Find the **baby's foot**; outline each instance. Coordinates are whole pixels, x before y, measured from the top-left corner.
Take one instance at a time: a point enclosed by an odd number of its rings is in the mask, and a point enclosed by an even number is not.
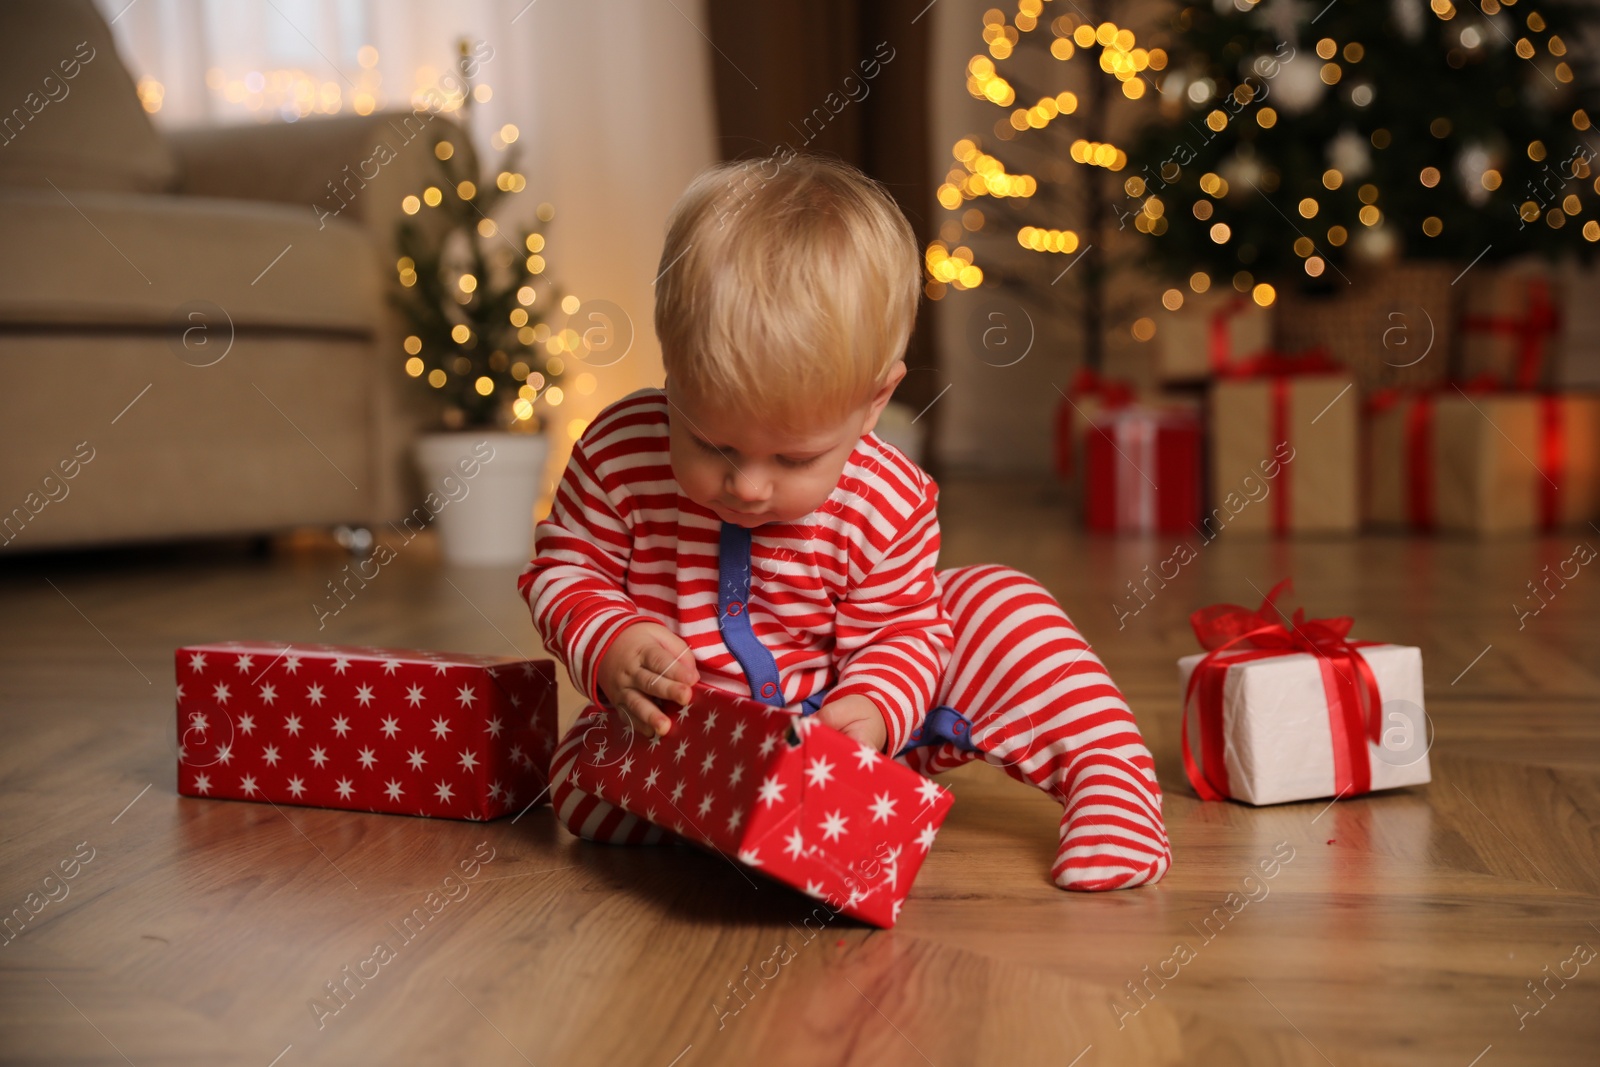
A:
[[[1066,800],[1060,824],[1058,850],[1051,872],[1053,882],[1061,888],[1079,891],[1096,891],[1132,887],[1158,881],[1171,865],[1170,848],[1160,815],[1158,787],[1149,784],[1142,771],[1113,756],[1100,753],[1091,766],[1085,766],[1075,778],[1073,789]],[[1152,808],[1151,788],[1157,790]]]

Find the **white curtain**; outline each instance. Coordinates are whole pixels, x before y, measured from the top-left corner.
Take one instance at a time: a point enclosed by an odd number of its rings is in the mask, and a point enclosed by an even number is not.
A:
[[[550,279],[581,299],[610,301],[631,319],[634,341],[627,356],[608,366],[594,366],[594,392],[570,391],[552,433],[554,475],[563,469],[576,430],[608,402],[663,378],[652,325],[653,286],[667,211],[694,174],[715,160],[714,119],[703,0],[132,0],[98,0],[157,125],[227,122],[312,121],[318,115],[403,107],[450,70],[461,37],[493,50],[474,79],[489,92],[471,107],[476,141],[486,151],[507,123],[515,126],[528,191],[510,201],[529,216],[542,200],[555,206],[555,222],[545,226]]]

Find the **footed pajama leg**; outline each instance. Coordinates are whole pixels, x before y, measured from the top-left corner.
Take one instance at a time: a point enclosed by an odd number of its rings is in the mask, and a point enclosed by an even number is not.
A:
[[[956,709],[969,719],[975,751],[947,742],[904,751],[895,758],[928,776],[980,757],[1059,800],[1063,805],[1058,851],[1050,872],[1056,885],[1076,891],[1132,887],[1161,879],[1171,863],[1170,848],[1161,815],[1161,794],[1152,759],[1126,703],[1100,661],[1058,603],[1037,580],[1017,570],[996,564],[982,564],[939,571],[943,599],[954,624],[956,645],[935,702]]]

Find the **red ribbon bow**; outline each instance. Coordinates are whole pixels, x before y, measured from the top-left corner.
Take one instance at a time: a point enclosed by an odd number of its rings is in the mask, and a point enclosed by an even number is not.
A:
[[[1190,623],[1200,643],[1208,652],[1192,671],[1184,698],[1181,749],[1186,775],[1202,800],[1221,800],[1230,796],[1223,732],[1223,685],[1228,669],[1235,664],[1304,652],[1315,656],[1321,672],[1333,746],[1336,795],[1368,793],[1371,787],[1371,764],[1366,741],[1381,742],[1381,698],[1373,671],[1359,650],[1382,642],[1347,640],[1353,618],[1306,619],[1303,608],[1297,608],[1287,624],[1275,601],[1292,587],[1287,577],[1272,588],[1258,610],[1231,604],[1210,605],[1192,613]],[[1204,770],[1192,755],[1188,734],[1189,707],[1197,702]]]

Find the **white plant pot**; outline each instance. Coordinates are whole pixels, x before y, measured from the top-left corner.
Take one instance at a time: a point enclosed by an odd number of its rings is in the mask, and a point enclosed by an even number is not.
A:
[[[438,530],[444,560],[451,565],[483,566],[525,563],[531,558],[535,507],[541,489],[550,446],[544,434],[517,434],[501,431],[462,431],[421,435],[414,443],[414,454],[421,476],[424,494],[421,512],[433,514],[432,522]]]

